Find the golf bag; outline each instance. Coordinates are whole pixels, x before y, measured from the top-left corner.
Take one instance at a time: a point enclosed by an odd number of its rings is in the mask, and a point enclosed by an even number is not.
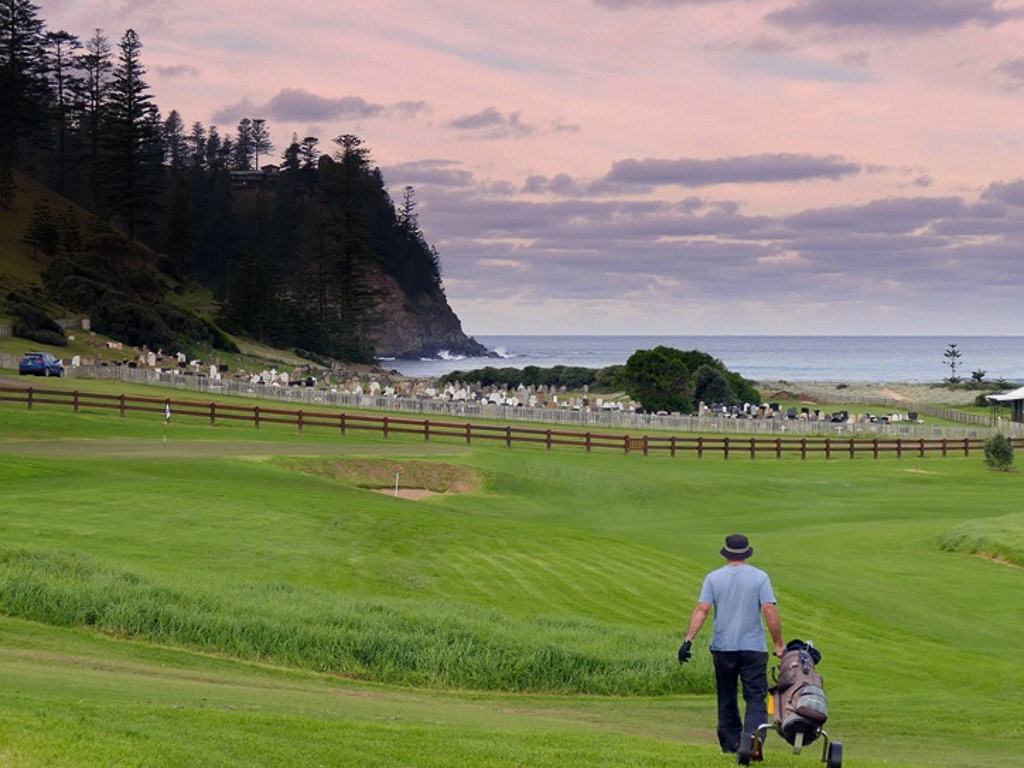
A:
[[[794,639],[787,645],[782,657],[777,679],[770,691],[773,698],[773,716],[776,729],[786,741],[795,746],[810,743],[822,733],[821,729],[827,719],[827,705],[822,676],[816,672],[815,665],[821,661],[821,655],[812,643]]]

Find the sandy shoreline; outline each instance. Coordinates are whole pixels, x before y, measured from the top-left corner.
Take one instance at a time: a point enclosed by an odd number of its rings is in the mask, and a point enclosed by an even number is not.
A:
[[[862,399],[889,399],[908,403],[961,405],[972,404],[982,390],[971,390],[949,389],[937,384],[851,382],[853,383],[780,381],[762,381],[755,384],[765,398],[778,395],[778,399],[792,399],[828,402],[856,401]],[[792,396],[783,398],[786,393]]]

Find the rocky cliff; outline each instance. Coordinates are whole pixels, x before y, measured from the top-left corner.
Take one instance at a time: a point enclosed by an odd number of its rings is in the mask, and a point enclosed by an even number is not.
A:
[[[379,322],[372,334],[377,356],[383,358],[412,359],[435,357],[442,351],[465,356],[487,356],[488,349],[463,332],[461,322],[448,303],[442,290],[412,298],[407,297],[395,280],[389,275],[379,272],[374,280],[376,289],[384,296],[377,307]]]

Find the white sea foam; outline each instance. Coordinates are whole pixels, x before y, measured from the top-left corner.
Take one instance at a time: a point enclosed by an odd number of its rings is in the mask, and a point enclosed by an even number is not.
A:
[[[425,362],[434,361],[447,361],[449,362],[465,360],[467,358],[463,355],[452,354],[449,350],[443,349],[438,351],[436,357],[430,358],[421,358],[421,360]]]

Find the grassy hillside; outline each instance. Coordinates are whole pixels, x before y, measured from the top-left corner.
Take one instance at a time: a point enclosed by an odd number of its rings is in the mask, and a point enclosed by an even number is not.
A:
[[[6,298],[13,290],[42,297],[42,274],[47,265],[47,257],[23,242],[37,203],[45,201],[54,215],[59,217],[69,210],[73,212],[83,230],[89,225],[90,215],[31,178],[15,171],[15,178],[19,191],[12,208],[0,207],[0,323],[9,323],[12,319],[6,313]],[[97,333],[71,329],[67,346],[59,347],[17,337],[0,337],[0,353],[19,355],[29,350],[47,351],[66,359],[78,355],[85,359],[97,361],[120,361],[131,355],[121,348],[109,348],[106,343],[120,340]],[[241,351],[237,353],[213,353],[217,360],[229,365],[257,369],[262,365],[290,367],[309,363],[291,351],[278,350],[244,340],[234,339]],[[168,301],[182,310],[211,320],[216,314],[216,300],[209,290],[193,283],[186,287],[175,284],[164,275],[161,279],[171,288],[167,295]],[[40,302],[55,318],[78,317],[77,313],[52,304],[44,298]]]
[[[1021,538],[1020,474],[988,472],[981,459],[814,461],[730,461],[557,452],[321,436],[175,422],[166,430],[152,419],[0,404],[0,542],[0,764],[17,765],[263,765],[702,766],[729,762],[717,752],[707,630],[698,639],[695,663],[681,668],[673,661],[683,625],[725,534],[741,529],[753,538],[755,562],[773,575],[787,637],[812,638],[823,651],[832,736],[845,744],[847,764],[861,766],[990,766],[1015,764],[1021,736],[1024,618],[1017,609],[1023,572],[1007,562],[1024,554],[1012,546],[1000,562],[968,552]],[[458,490],[415,503],[368,489],[393,473]],[[816,745],[794,757],[776,736],[767,744],[768,764],[782,767],[819,764]]]
[[[19,192],[14,204],[11,208],[0,206],[0,318],[4,317],[3,303],[9,291],[42,286],[40,275],[44,265],[37,254],[23,240],[36,204],[45,199],[53,211],[59,215],[66,210],[68,204],[33,180],[17,171],[14,175]]]

